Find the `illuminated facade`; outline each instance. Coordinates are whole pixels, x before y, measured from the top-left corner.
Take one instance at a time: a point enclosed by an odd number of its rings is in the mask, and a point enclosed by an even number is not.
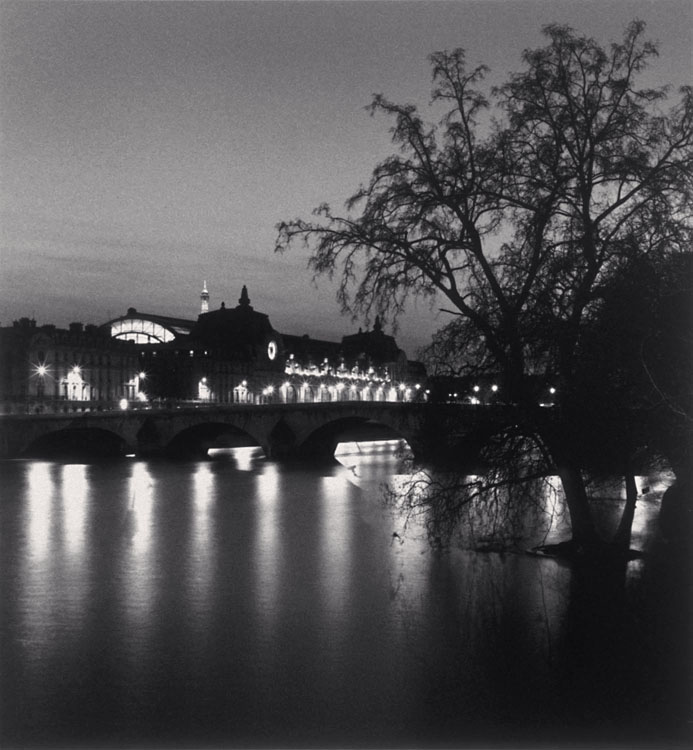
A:
[[[373,330],[344,336],[341,341],[327,341],[280,333],[272,325],[267,315],[253,309],[245,285],[236,306],[201,312],[196,321],[139,312],[131,307],[125,315],[98,326],[74,323],[66,330],[50,325],[37,327],[35,321],[24,318],[7,328],[0,328],[0,398],[6,411],[14,409],[43,411],[56,403],[82,404],[82,408],[115,408],[137,402],[148,402],[152,405],[176,401],[225,404],[306,403],[361,400],[370,401],[410,401],[423,399],[425,372],[420,364],[409,361],[392,336],[384,334],[377,318]],[[206,281],[201,298],[202,309],[209,303]]]
[[[68,329],[59,329],[52,325],[37,326],[34,320],[22,318],[11,327],[0,328],[0,397],[7,410],[14,403],[32,406],[37,412],[50,402],[60,401],[114,404],[123,399],[136,399],[140,390],[140,375],[137,350],[132,344],[115,340],[97,326],[72,323]]]
[[[352,400],[387,401],[415,400],[423,397],[422,385],[425,374],[421,366],[409,361],[392,336],[385,335],[377,318],[373,330],[345,336],[339,343],[280,333],[272,325],[267,315],[254,309],[244,285],[237,305],[231,309],[223,301],[218,309],[201,313],[194,323],[161,316],[141,315],[130,309],[127,315],[109,323],[111,334],[128,338],[136,343],[142,371],[146,373],[145,393],[152,400],[178,400],[223,403],[298,403]],[[209,300],[205,282],[202,300],[203,309]],[[154,323],[162,327],[166,332],[153,328]],[[149,336],[147,340],[138,337],[142,334]]]

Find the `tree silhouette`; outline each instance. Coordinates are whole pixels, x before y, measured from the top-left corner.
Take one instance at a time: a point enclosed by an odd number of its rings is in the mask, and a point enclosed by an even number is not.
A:
[[[551,25],[543,29],[547,45],[523,52],[524,67],[499,88],[482,90],[486,66],[468,69],[463,49],[432,54],[432,112],[439,116],[436,124],[426,123],[415,105],[394,103],[377,94],[369,109],[392,119],[392,138],[399,151],[376,166],[369,181],[347,203],[347,215],[337,215],[325,204],[316,209],[314,221],[299,219],[278,224],[277,251],[302,241],[310,248],[313,273],[339,276],[338,298],[345,312],[396,317],[411,295],[443,299],[452,319],[443,337],[451,358],[474,347],[477,361],[499,376],[505,400],[517,405],[526,433],[537,436],[561,479],[571,517],[573,543],[582,549],[598,545],[579,459],[585,434],[571,423],[587,396],[581,386],[581,341],[596,319],[606,285],[640,258],[664,258],[690,246],[693,97],[690,86],[682,89],[678,103],[663,112],[668,88],[638,88],[638,79],[658,50],[643,38],[644,24],[636,20],[626,28],[622,41],[605,48],[565,26]],[[541,375],[557,385],[555,420],[541,416],[533,385]]]

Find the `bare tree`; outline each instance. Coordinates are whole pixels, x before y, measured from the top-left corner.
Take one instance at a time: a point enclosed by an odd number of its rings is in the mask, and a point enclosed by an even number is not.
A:
[[[397,316],[410,295],[444,298],[453,321],[444,333],[452,356],[474,343],[483,366],[498,373],[506,401],[517,405],[528,434],[538,434],[562,482],[571,518],[573,542],[582,549],[599,545],[579,462],[581,433],[574,430],[570,420],[580,409],[578,390],[580,339],[593,316],[604,284],[636,257],[675,253],[690,244],[693,143],[693,96],[690,86],[681,90],[679,102],[664,113],[667,88],[638,88],[637,79],[657,52],[655,45],[643,39],[644,23],[630,23],[621,42],[607,49],[563,26],[545,26],[546,47],[524,51],[524,67],[499,88],[483,92],[484,66],[468,69],[463,49],[432,54],[432,111],[440,114],[436,125],[425,123],[416,106],[396,104],[378,94],[369,109],[393,119],[392,138],[399,151],[376,166],[370,180],[347,202],[347,215],[335,215],[327,204],[318,207],[314,221],[298,219],[278,225],[277,251],[302,241],[310,248],[313,272],[339,276],[338,299],[346,312]],[[558,406],[555,420],[542,419],[530,383],[539,373],[556,379]]]

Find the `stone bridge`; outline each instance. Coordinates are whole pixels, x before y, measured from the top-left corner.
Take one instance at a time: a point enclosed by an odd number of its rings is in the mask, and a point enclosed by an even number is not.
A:
[[[455,435],[486,436],[510,423],[513,417],[511,408],[472,405],[346,401],[339,402],[303,404],[184,406],[176,408],[58,414],[0,415],[0,458],[43,455],[63,449],[78,453],[156,455],[199,455],[228,439],[259,445],[268,458],[278,460],[296,458],[316,459],[331,457],[341,436],[350,430],[381,426],[390,430],[388,437],[401,437],[407,441],[416,457],[428,457],[435,454],[441,437],[454,424]]]

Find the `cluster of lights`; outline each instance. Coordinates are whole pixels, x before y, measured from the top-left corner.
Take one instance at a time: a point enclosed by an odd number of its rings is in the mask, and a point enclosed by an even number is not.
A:
[[[305,388],[311,387],[326,388],[333,386],[340,390],[348,385],[351,390],[356,389],[356,383],[347,384],[341,380],[336,383],[332,382],[329,384],[324,383],[320,377],[316,382],[302,381],[301,386]],[[343,379],[347,380],[352,379],[368,380],[369,382],[364,386],[364,390],[372,386],[377,386],[382,389],[383,384],[389,382],[389,377],[380,378],[375,376],[371,377],[360,376],[347,376]],[[400,384],[399,389],[401,390],[410,389],[410,385]],[[292,383],[286,380],[281,387],[288,388]],[[422,387],[418,384],[414,387],[418,390]],[[245,388],[245,380],[243,384]]]
[[[135,387],[135,398],[141,401],[148,401],[147,396],[145,392],[140,390],[140,386],[147,377],[146,372],[140,371],[131,378],[127,385]],[[82,380],[82,367],[75,363],[70,369],[66,378],[61,382],[76,385]],[[38,377],[42,379],[50,375],[50,367],[44,363],[33,365],[34,374]],[[119,401],[120,409],[127,409],[129,404],[128,400],[124,398]],[[206,377],[202,379],[206,382]]]
[[[383,393],[383,385],[377,383],[371,382],[365,385],[362,389],[358,389],[356,383],[346,383],[342,381],[335,383],[326,384],[322,382],[314,383],[305,380],[300,383],[293,384],[289,381],[285,381],[281,386],[281,390],[285,393],[292,385],[296,385],[301,391],[305,391],[315,387],[320,392],[328,390],[340,394],[346,390],[350,393],[361,393],[362,396],[367,396],[373,387],[375,395],[379,395]],[[395,397],[398,390],[402,393],[405,398],[411,397],[412,387],[406,384],[400,384],[398,389],[392,386],[389,390],[391,396]],[[271,395],[274,391],[274,386],[266,386],[262,392],[263,396]],[[414,387],[416,391],[420,391],[421,385],[417,383]]]
[[[294,355],[291,353],[285,367],[285,373],[291,375],[291,374],[300,375],[307,377],[317,377],[321,375],[336,377],[351,380],[367,380],[381,382],[385,382],[389,381],[389,375],[381,376],[377,375],[373,367],[371,367],[366,371],[361,371],[355,366],[351,371],[342,364],[336,369],[330,366],[326,358],[320,366],[314,365],[307,367],[302,366],[294,360]]]
[[[478,385],[473,385],[472,390],[475,395],[470,397],[470,404],[480,404],[481,402],[478,396],[482,388]],[[494,384],[490,386],[490,392],[497,393],[499,389],[498,385]],[[456,391],[455,393],[448,393],[448,399],[457,399],[459,395]],[[549,387],[548,392],[553,396],[556,392],[556,387]],[[426,393],[430,393],[427,390]],[[416,386],[417,388],[420,386]]]
[[[498,391],[498,387],[496,384],[492,384],[494,385],[491,385],[490,390],[494,393]],[[479,393],[481,389],[479,385],[475,385],[474,387],[473,385],[473,390],[475,393]],[[457,395],[456,393],[455,396]]]

